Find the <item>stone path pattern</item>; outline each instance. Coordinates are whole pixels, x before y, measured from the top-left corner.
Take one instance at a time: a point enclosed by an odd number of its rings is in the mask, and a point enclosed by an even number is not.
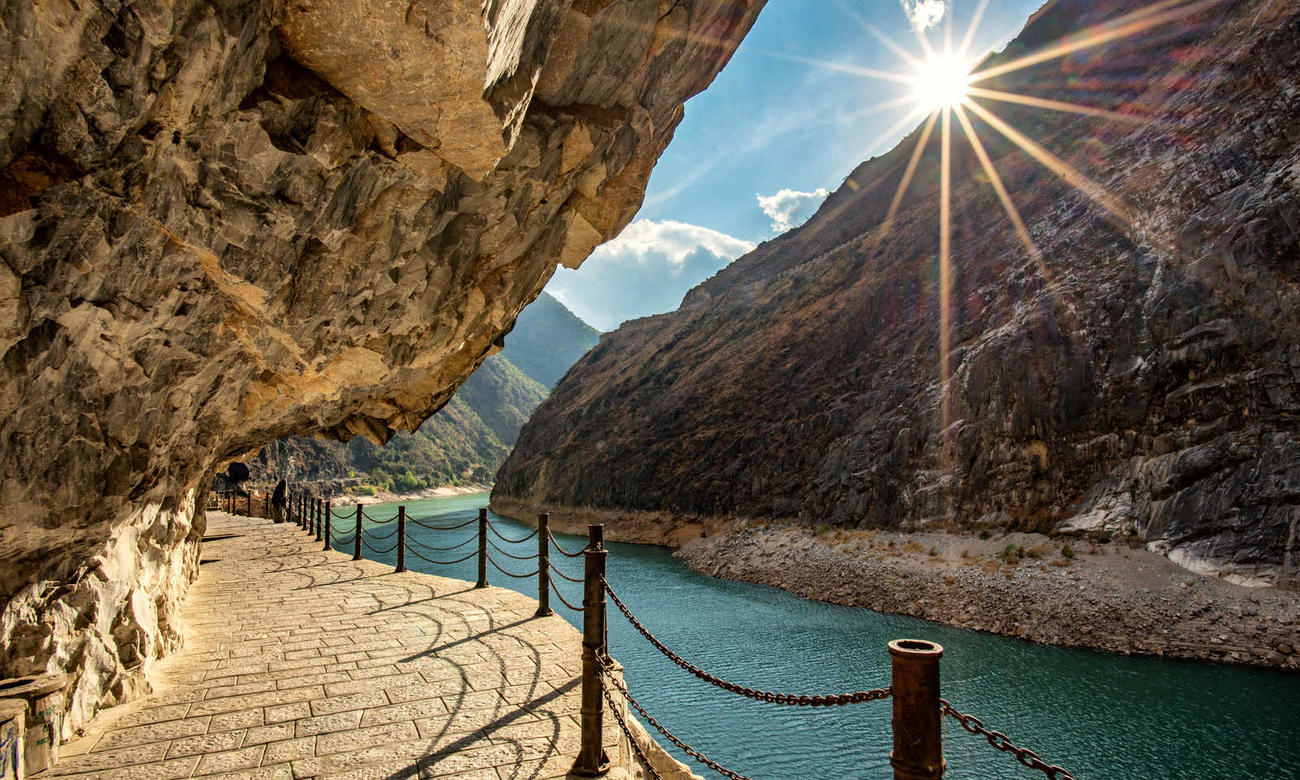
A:
[[[98,715],[84,736],[63,745],[58,766],[39,777],[116,780],[167,780],[200,776],[212,780],[396,780],[437,777],[470,780],[538,780],[567,776],[579,744],[580,634],[560,617],[534,618],[536,602],[512,591],[411,572],[396,574],[390,566],[326,550],[295,526],[210,512],[201,573],[184,606],[188,636],[183,650],[154,667],[155,694]],[[606,716],[607,751],[615,755],[617,728]]]

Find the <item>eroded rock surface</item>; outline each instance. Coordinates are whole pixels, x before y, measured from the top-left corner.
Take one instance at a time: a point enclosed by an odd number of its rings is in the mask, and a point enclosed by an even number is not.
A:
[[[415,427],[445,403],[561,263],[575,265],[624,226],[638,207],[651,168],[681,118],[683,101],[709,84],[753,21],[763,0],[536,0],[364,2],[249,0],[98,0],[75,4],[17,1],[1,9],[0,75],[0,355],[0,542],[5,676],[65,667],[75,675],[68,728],[77,728],[97,706],[131,695],[151,660],[177,644],[176,606],[195,570],[204,523],[194,497],[223,462],[287,434],[385,437]]]
[[[581,361],[535,414],[498,478],[493,504],[521,513],[564,506],[599,512],[792,518],[820,524],[915,529],[942,524],[1133,533],[1188,567],[1264,582],[1294,574],[1300,552],[1300,427],[1296,424],[1300,370],[1300,145],[1300,15],[1293,4],[1226,2],[1122,40],[1000,76],[981,87],[1119,111],[1131,122],[977,99],[1012,127],[1095,182],[1053,174],[972,110],[966,111],[1042,256],[1041,261],[1020,242],[957,118],[953,120],[953,212],[950,383],[940,371],[939,128],[935,128],[891,231],[882,224],[923,130],[919,128],[894,151],[861,165],[806,226],[764,244],[688,294],[677,312],[626,323]],[[1008,61],[1146,5],[1132,0],[1051,2],[991,64]]]

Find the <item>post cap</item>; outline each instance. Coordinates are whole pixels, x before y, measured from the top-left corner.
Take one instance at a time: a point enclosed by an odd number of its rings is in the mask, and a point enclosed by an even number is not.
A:
[[[925,640],[911,639],[902,639],[889,642],[888,647],[890,654],[895,657],[923,661],[929,660],[938,661],[943,653],[943,647],[936,643]]]

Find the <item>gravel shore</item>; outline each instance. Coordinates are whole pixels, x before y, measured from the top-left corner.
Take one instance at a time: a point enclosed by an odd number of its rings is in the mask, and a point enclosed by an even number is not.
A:
[[[1118,652],[1300,669],[1300,593],[1269,588],[1251,589],[1192,573],[1163,557],[1119,540],[1104,542],[1015,533],[984,538],[940,533],[900,533],[832,530],[819,532],[796,526],[739,526],[685,543],[676,554],[697,570],[713,576],[779,587],[811,599],[918,617],[968,629],[998,633],[1061,646],[1080,646]]]

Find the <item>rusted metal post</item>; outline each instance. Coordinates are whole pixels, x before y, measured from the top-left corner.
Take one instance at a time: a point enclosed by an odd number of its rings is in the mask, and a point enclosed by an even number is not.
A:
[[[311,527],[308,532],[315,535],[319,541],[319,529],[321,518],[323,511],[323,500],[317,497],[314,502]]]
[[[606,552],[603,546],[603,525],[589,525],[589,542],[584,552],[585,572],[584,579],[581,714],[581,729],[579,753],[571,772],[579,777],[595,777],[605,775],[609,768],[610,762],[603,748],[603,692],[599,666],[603,658],[607,657],[604,576],[605,572]]]
[[[325,516],[325,508],[327,505],[327,501],[323,499],[319,501],[315,535],[315,541],[322,541],[322,528],[324,524]]]
[[[538,559],[539,563],[538,582],[539,593],[538,597],[539,607],[534,617],[544,617],[554,615],[553,611],[549,606],[550,579],[549,568],[549,513],[543,512],[538,514]]]
[[[478,556],[478,579],[475,588],[488,588],[487,574],[488,512],[487,508],[479,508],[479,517]]]
[[[251,489],[247,491],[246,512],[246,516],[252,518],[252,493]]]
[[[942,748],[940,696],[940,663],[943,647],[930,641],[904,639],[890,642],[888,647],[892,663],[892,690],[894,748],[890,755],[890,762],[894,770],[894,780],[942,780],[946,765]]]
[[[356,514],[355,526],[354,555],[353,560],[362,560],[363,523],[363,512],[362,505],[358,503]]]
[[[332,526],[332,502],[326,501],[323,538],[324,542],[323,550],[328,550],[332,547],[330,537]]]
[[[395,572],[406,572],[405,557],[406,511],[404,506],[399,506],[397,521],[397,560]]]

